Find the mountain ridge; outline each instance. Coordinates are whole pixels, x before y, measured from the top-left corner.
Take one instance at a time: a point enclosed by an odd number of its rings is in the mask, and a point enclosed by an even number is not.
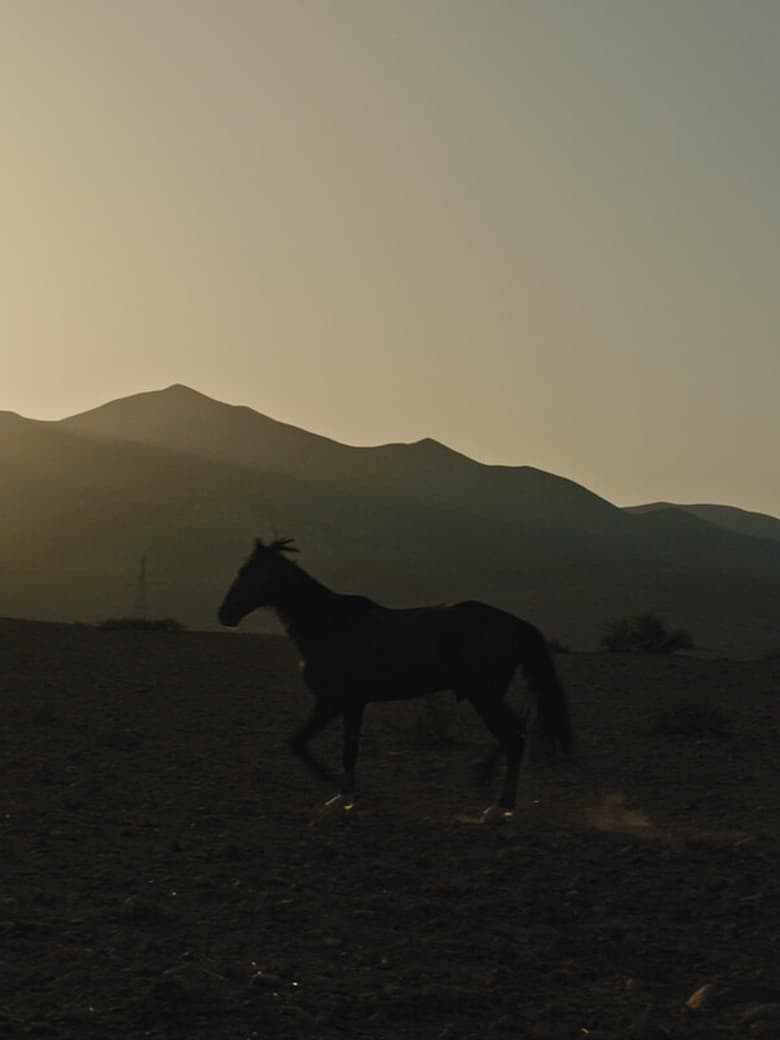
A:
[[[186,430],[189,436],[171,440],[170,432],[159,424],[159,412],[150,430],[148,413],[139,424],[139,406],[152,401],[162,402],[168,411],[173,407],[179,410],[174,424],[181,433],[181,406],[185,404],[192,418],[202,424],[204,407],[214,416],[240,416],[242,425],[247,421],[258,425],[258,430],[252,431],[247,427],[245,433],[278,433],[273,439],[275,448],[278,435],[288,436],[305,445],[308,453],[313,445],[324,446],[340,454],[345,461],[353,464],[361,457],[387,461],[380,456],[395,452],[445,459],[476,471],[531,476],[541,481],[560,482],[570,488],[582,489],[590,497],[631,515],[675,509],[683,510],[717,526],[724,526],[736,532],[753,534],[758,537],[779,538],[780,533],[762,533],[757,529],[760,523],[776,524],[780,529],[780,520],[768,514],[745,510],[729,505],[707,504],[681,504],[663,501],[619,507],[571,478],[556,474],[528,464],[499,464],[482,462],[429,436],[413,441],[393,441],[370,445],[351,445],[274,418],[245,405],[228,404],[181,383],[175,383],[161,389],[146,391],[118,398],[59,420],[46,421],[76,432],[105,435],[117,440],[134,440],[140,443],[155,444],[209,457],[225,457],[225,453],[209,449],[209,442],[192,442],[192,429]],[[269,450],[259,459],[254,444],[244,458],[232,459],[281,469],[290,459],[283,456],[282,462]],[[23,417],[14,412],[0,412],[30,422],[45,422]],[[135,420],[129,426],[122,420],[124,412]],[[728,517],[745,517],[745,523],[732,523]],[[748,519],[753,522],[753,531],[748,530]]]
[[[671,510],[679,510],[690,514],[706,522],[740,533],[756,537],[780,541],[780,520],[772,515],[728,505],[709,503],[682,504],[666,502],[655,502],[624,508],[628,513],[640,515]]]
[[[226,405],[178,383],[168,388],[122,398],[58,422],[65,429],[167,447],[270,472],[281,472],[311,480],[376,491],[423,495],[426,500],[463,505],[476,496],[495,498],[494,509],[500,511],[507,497],[514,497],[514,481],[524,480],[526,497],[541,497],[535,512],[547,515],[547,498],[577,494],[579,508],[592,513],[611,514],[615,524],[621,524],[620,509],[572,480],[529,466],[508,467],[483,464],[429,437],[412,443],[393,442],[370,446],[351,446],[301,429],[240,405]]]
[[[703,645],[756,654],[775,643],[780,562],[779,542],[727,529],[681,510],[624,511],[575,482],[530,466],[491,466],[469,458],[432,439],[370,447],[347,446],[175,384],[170,389],[129,396],[53,423],[0,412],[0,480],[6,492],[0,504],[0,614],[59,620],[88,620],[128,611],[141,556],[147,559],[153,610],[202,628],[215,625],[213,609],[254,537],[277,532],[298,539],[308,569],[339,591],[361,592],[392,605],[462,598],[481,598],[537,621],[548,634],[582,647],[597,642],[599,627],[612,617],[651,608],[690,628]]]

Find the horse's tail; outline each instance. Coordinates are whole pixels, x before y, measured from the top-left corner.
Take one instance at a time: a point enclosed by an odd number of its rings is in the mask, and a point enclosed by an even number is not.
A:
[[[550,651],[543,635],[530,624],[523,638],[520,662],[529,687],[535,695],[536,724],[546,752],[550,754],[558,750],[567,757],[572,756],[574,747],[566,694],[556,672]]]

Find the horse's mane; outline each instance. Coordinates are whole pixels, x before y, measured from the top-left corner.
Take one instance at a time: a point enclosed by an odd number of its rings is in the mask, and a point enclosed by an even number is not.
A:
[[[260,538],[256,538],[256,551],[259,550],[274,552],[278,554],[285,553],[298,553],[300,550],[296,547],[292,538],[276,538],[267,545]]]

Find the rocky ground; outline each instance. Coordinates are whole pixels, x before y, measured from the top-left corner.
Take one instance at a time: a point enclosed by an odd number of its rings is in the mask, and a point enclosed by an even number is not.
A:
[[[556,659],[569,692],[580,757],[576,766],[528,769],[523,803],[511,823],[499,828],[477,822],[490,794],[472,786],[472,764],[487,744],[468,708],[442,696],[424,708],[394,704],[368,709],[361,763],[361,797],[352,813],[319,811],[328,794],[289,754],[286,739],[308,706],[290,647],[281,638],[225,634],[112,632],[83,627],[0,621],[0,761],[0,1035],[62,1038],[228,1040],[256,1038],[466,1040],[493,1036],[538,1039],[780,1037],[780,773],[780,661],[738,662],[569,654]],[[338,732],[318,741],[321,754],[337,762]]]

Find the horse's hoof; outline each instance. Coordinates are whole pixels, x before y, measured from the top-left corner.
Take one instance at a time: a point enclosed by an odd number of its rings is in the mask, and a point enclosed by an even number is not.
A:
[[[493,805],[484,810],[481,816],[481,821],[488,824],[499,825],[509,822],[513,817],[513,810],[497,805]]]
[[[336,811],[351,812],[355,807],[355,796],[352,794],[346,794],[340,793],[327,800],[321,810],[326,813]]]
[[[355,799],[353,795],[336,794],[313,811],[311,816],[309,826],[315,826],[326,823],[325,821],[337,819],[351,812],[355,809]]]

